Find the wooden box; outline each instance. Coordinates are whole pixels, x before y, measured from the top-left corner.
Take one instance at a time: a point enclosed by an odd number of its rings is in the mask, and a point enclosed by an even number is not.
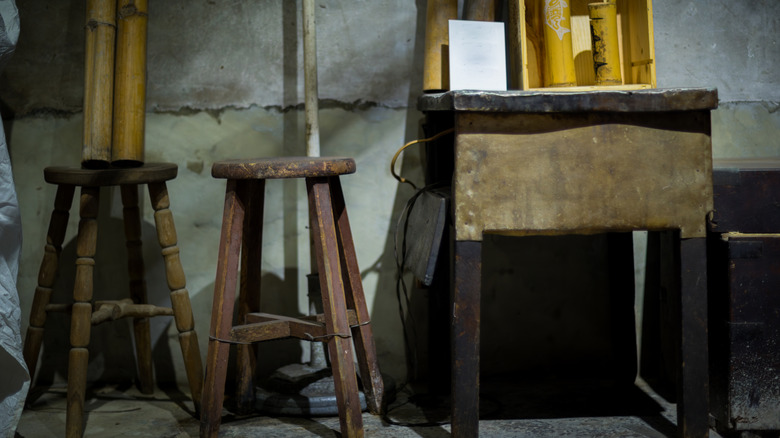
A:
[[[656,87],[655,50],[653,32],[652,0],[616,0],[619,40],[619,48],[623,85],[596,86],[592,54],[592,47],[588,5],[599,0],[566,0],[571,7],[572,41],[577,81],[577,87],[544,88],[548,91],[566,91],[590,89],[607,89],[630,90]],[[543,88],[544,63],[543,10],[543,0],[520,0],[524,9],[519,12],[526,19],[518,21],[519,32],[515,33],[520,41],[521,63],[518,81],[520,89],[529,90]]]
[[[734,232],[749,233],[780,233],[780,159],[773,158],[769,159],[718,159],[713,161],[713,185],[715,209],[709,224],[710,231],[716,233]]]
[[[734,431],[780,431],[780,328],[780,271],[780,234],[759,234],[725,233],[713,235],[708,244],[709,281],[710,365],[710,408],[719,431],[727,435]]]
[[[709,227],[708,251],[711,395],[710,408],[719,431],[728,435],[741,431],[780,431],[780,315],[780,213],[780,159],[736,159],[732,160],[715,160],[713,175],[714,210]]]

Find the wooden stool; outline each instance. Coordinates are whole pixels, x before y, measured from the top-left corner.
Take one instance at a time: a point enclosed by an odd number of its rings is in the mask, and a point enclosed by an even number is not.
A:
[[[152,370],[152,355],[149,322],[149,316],[173,315],[177,327],[188,379],[196,411],[199,409],[203,371],[188,291],[185,287],[185,278],[180,261],[176,234],[165,181],[176,178],[177,166],[168,162],[127,169],[88,170],[79,168],[51,167],[44,169],[45,181],[58,186],[53,214],[50,221],[44,255],[40,270],[24,347],[24,357],[32,379],[39,355],[47,312],[52,311],[71,312],[70,349],[69,354],[66,429],[66,437],[82,437],[84,406],[91,325],[124,317],[133,317],[134,332],[140,379],[140,388],[143,393],[153,393]],[[118,301],[93,301],[93,275],[97,237],[99,194],[100,187],[120,185],[123,204],[124,227],[127,243],[131,298]],[[171,291],[172,310],[147,304],[147,299],[141,241],[141,223],[138,205],[138,184],[148,184],[159,242],[164,260],[168,286]],[[81,187],[80,214],[76,253],[76,273],[72,304],[50,304],[50,301],[71,206],[76,185]]]
[[[382,410],[383,384],[376,358],[375,347],[350,228],[338,175],[354,173],[356,168],[354,160],[346,158],[311,158],[304,157],[222,161],[213,164],[212,177],[228,179],[213,303],[201,424],[201,436],[216,437],[220,425],[230,344],[239,344],[237,403],[241,411],[254,404],[254,354],[250,343],[290,337],[327,343],[332,366],[342,434],[346,437],[363,437],[361,412],[352,349],[353,336],[369,412],[377,414]],[[322,293],[324,314],[309,317],[293,318],[259,313],[264,187],[265,179],[306,178],[309,202],[311,231]],[[238,316],[240,325],[232,326],[232,320],[239,259],[240,253],[241,267]]]

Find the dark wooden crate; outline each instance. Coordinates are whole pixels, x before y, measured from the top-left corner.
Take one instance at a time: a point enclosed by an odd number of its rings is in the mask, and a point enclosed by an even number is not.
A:
[[[780,233],[780,159],[744,160],[714,160],[713,176],[714,210],[710,225],[710,231],[718,233],[731,232],[754,233]]]
[[[780,431],[780,201],[780,168],[777,161],[726,162],[717,164],[714,173],[715,209],[708,246],[711,404],[710,409],[721,431]]]

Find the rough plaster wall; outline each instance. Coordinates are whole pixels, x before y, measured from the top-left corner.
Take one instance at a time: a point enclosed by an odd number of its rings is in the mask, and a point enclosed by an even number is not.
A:
[[[150,2],[147,159],[178,163],[180,176],[169,184],[184,265],[204,355],[224,185],[208,175],[213,160],[262,154],[303,154],[301,104],[303,97],[300,2],[276,0],[185,1],[169,0]],[[420,86],[424,0],[322,0],[317,2],[321,94],[323,108],[323,153],[346,153],[357,157],[359,174],[345,179],[344,184],[384,371],[402,380],[405,375],[404,356],[395,300],[391,235],[396,215],[411,193],[406,187],[398,188],[387,172],[388,157],[399,145],[417,136],[420,114],[412,109]],[[777,134],[780,125],[777,33],[780,5],[777,1],[734,2],[723,0],[654,0],[657,68],[659,86],[708,86],[720,89],[721,107],[713,113],[713,144],[715,157],[780,156]],[[22,19],[22,35],[14,58],[0,77],[0,99],[7,128],[24,222],[24,251],[19,283],[25,319],[29,312],[54,192],[41,178],[41,167],[52,164],[77,164],[80,142],[83,63],[83,0],[26,0],[18,2]],[[303,190],[295,183],[277,185],[268,210],[263,283],[272,310],[305,311],[304,287],[308,250],[303,232],[305,204],[289,201]],[[508,262],[530,254],[510,240],[491,239],[485,265],[485,289],[500,311],[482,316],[487,325],[528,308],[523,301],[507,299],[522,281]],[[124,284],[124,260],[107,256],[122,247],[117,194],[104,193],[99,252],[109,266],[96,279],[100,293],[113,293],[116,284]],[[92,378],[131,373],[132,350],[104,355],[103,343],[129,345],[129,330],[124,324],[97,328],[90,371]],[[156,357],[169,358],[155,369],[159,377],[183,379],[175,333],[168,320],[155,321]],[[510,341],[519,354],[546,349],[544,340],[523,344],[526,334],[503,330],[499,341],[484,344],[485,353],[499,360],[482,362],[500,372],[510,367],[502,341]],[[164,301],[166,297],[149,208],[144,208],[144,236],[150,293]],[[56,330],[47,337],[49,377],[64,377],[64,356],[52,354],[67,347],[65,319],[55,315],[50,319]],[[579,304],[562,294],[547,296],[537,320],[558,321]],[[307,356],[298,344],[290,344],[266,369]],[[71,256],[76,221],[74,208],[63,258]],[[604,326],[585,327],[577,319],[567,330],[581,326],[579,335],[600,333]],[[404,163],[405,174],[414,177],[420,169],[413,157]],[[573,257],[561,250],[550,255],[551,265]],[[560,338],[564,349],[577,344],[579,336]],[[73,279],[65,271],[59,285],[69,289]],[[595,241],[575,250],[587,255]],[[425,327],[417,327],[421,339]]]
[[[149,2],[148,61],[148,109],[162,111],[220,109],[227,107],[246,108],[250,106],[285,107],[303,102],[302,48],[300,2],[276,0],[240,0],[218,1],[166,0]],[[340,0],[316,2],[320,99],[405,109],[409,101],[410,75],[421,71],[421,66],[413,67],[418,6],[411,0],[371,1]],[[26,0],[19,5],[24,26],[14,62],[3,74],[8,78],[0,88],[5,104],[20,115],[45,108],[69,112],[80,112],[83,93],[83,42],[84,0]],[[19,81],[38,84],[34,89],[22,89],[9,86]],[[50,24],[38,26],[34,22]]]
[[[151,2],[146,160],[175,162],[180,175],[168,185],[203,356],[208,332],[224,186],[209,175],[212,161],[229,158],[304,154],[300,1],[186,2]],[[396,148],[417,135],[420,113],[407,109],[420,87],[419,48],[417,9],[414,2],[342,2],[322,2],[317,10],[319,39],[322,154],[354,156],[359,173],[342,178],[382,368],[399,381],[406,375],[400,322],[394,293],[395,275],[392,240],[396,216],[412,191],[397,185],[388,172],[389,160]],[[11,66],[0,79],[4,114],[16,117],[7,121],[17,183],[25,219],[24,256],[19,288],[26,325],[54,194],[53,188],[42,181],[41,168],[51,164],[78,165],[80,147],[83,40],[83,0],[50,2],[41,0],[20,2],[24,37]],[[305,293],[308,262],[307,206],[301,182],[269,182],[266,208],[263,265],[264,310],[295,315],[308,311]],[[126,279],[118,195],[113,190],[103,190],[95,295],[104,298],[121,297]],[[90,379],[133,376],[129,328],[121,322],[94,329]],[[152,321],[157,375],[163,379],[184,379],[174,328],[167,319]],[[49,367],[39,374],[47,380],[60,380],[66,375],[61,360],[67,353],[67,317],[51,315],[43,354]],[[167,294],[149,207],[144,204],[144,248],[150,298],[157,303],[166,303]],[[282,364],[306,360],[309,349],[294,341],[262,347],[261,373],[269,372]],[[63,251],[63,267],[58,280],[59,299],[66,302],[73,283],[71,271],[77,215],[74,207]],[[418,157],[412,150],[399,165],[406,177],[420,181]]]
[[[655,35],[658,83],[659,87],[682,86],[700,86],[717,87],[721,101],[719,109],[713,112],[713,158],[760,157],[780,157],[780,141],[776,138],[780,128],[780,72],[780,36],[777,30],[780,25],[780,2],[769,0],[742,2],[719,0],[654,0]]]

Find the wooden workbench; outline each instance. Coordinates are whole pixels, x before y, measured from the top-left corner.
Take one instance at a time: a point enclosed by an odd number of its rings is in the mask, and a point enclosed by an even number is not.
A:
[[[417,107],[426,114],[428,129],[441,130],[454,126],[451,150],[437,146],[437,153],[428,155],[429,169],[452,162],[453,269],[451,282],[452,434],[457,437],[478,436],[481,245],[484,233],[533,235],[584,234],[634,230],[677,231],[679,267],[678,319],[674,327],[679,334],[678,421],[681,437],[704,437],[708,435],[707,304],[706,269],[706,218],[713,208],[710,110],[717,107],[717,91],[712,89],[652,89],[633,91],[592,91],[576,92],[514,91],[502,92],[456,91],[420,96]],[[430,170],[428,182],[448,176]]]

